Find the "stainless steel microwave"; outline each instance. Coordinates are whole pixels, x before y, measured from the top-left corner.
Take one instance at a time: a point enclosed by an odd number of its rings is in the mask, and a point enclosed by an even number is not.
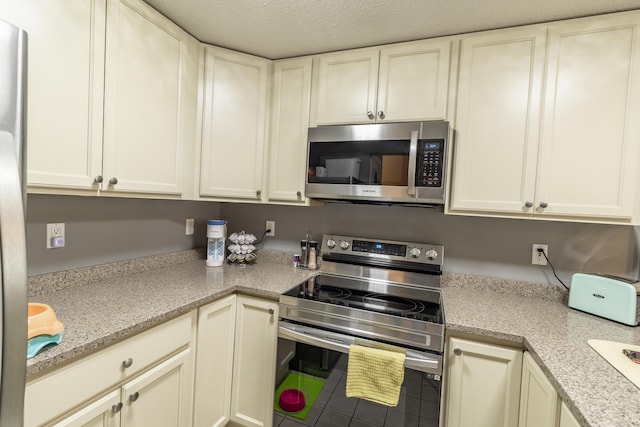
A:
[[[443,204],[446,190],[446,153],[449,137],[449,124],[445,121],[327,126],[312,128],[308,130],[306,196],[310,198],[380,203],[434,204]]]

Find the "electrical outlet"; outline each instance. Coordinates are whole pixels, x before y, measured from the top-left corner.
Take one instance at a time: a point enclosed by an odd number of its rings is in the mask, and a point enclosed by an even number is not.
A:
[[[273,220],[268,220],[267,219],[265,228],[266,230],[270,230],[267,234],[266,232],[266,236],[275,236],[275,221]]]
[[[65,246],[65,223],[50,223],[46,225],[46,249],[61,248]]]
[[[538,249],[542,249],[547,256],[549,256],[548,249],[548,245],[544,244],[532,244],[532,265],[547,265],[547,260],[543,254],[538,251]]]
[[[188,218],[190,219],[186,219],[185,226],[185,235],[193,235],[194,233],[194,219],[192,218]]]

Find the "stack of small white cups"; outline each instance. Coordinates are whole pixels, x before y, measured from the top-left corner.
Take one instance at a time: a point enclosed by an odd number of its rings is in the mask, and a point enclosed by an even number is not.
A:
[[[254,261],[258,256],[253,252],[257,249],[253,244],[257,239],[253,234],[246,234],[244,230],[239,233],[234,233],[229,236],[229,240],[233,243],[226,248],[231,253],[227,256],[227,260],[232,263],[249,263]]]

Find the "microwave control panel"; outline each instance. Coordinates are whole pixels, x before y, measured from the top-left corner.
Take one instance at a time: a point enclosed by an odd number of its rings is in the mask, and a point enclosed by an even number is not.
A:
[[[442,187],[443,177],[444,141],[440,139],[438,140],[419,140],[416,173],[416,180],[415,185],[421,187]]]

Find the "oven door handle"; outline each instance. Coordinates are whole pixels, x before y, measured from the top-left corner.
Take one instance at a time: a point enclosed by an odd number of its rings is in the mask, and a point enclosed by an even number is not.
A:
[[[350,345],[355,344],[375,348],[375,342],[349,336],[296,325],[284,324],[279,325],[278,337],[294,341],[348,354]],[[426,372],[432,372],[441,376],[441,370],[440,361],[436,358],[432,358],[410,349],[406,349],[405,368]],[[390,345],[383,345],[382,347],[394,347]]]

